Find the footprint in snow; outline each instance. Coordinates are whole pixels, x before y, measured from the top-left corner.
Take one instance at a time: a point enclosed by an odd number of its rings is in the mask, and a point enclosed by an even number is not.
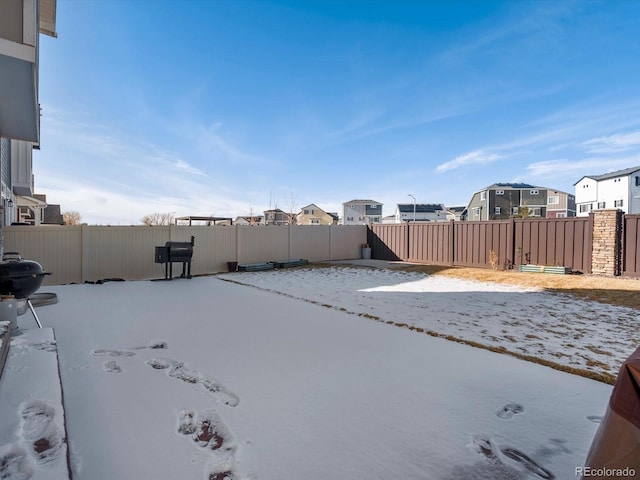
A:
[[[124,370],[119,366],[115,360],[111,360],[104,363],[103,368],[104,371],[108,373],[120,373]]]
[[[107,356],[116,357],[124,357],[135,356],[137,353],[126,350],[108,349],[96,349],[91,352],[91,355],[98,357],[103,357]]]
[[[541,479],[546,480],[554,480],[555,476],[553,473],[541,466],[526,454],[516,449],[508,447],[500,447],[494,444],[489,437],[482,435],[473,436],[472,443],[474,448],[494,463],[500,463],[510,468],[517,469],[524,469]]]
[[[186,368],[182,362],[178,362],[170,359],[159,359],[155,358],[145,362],[154,369],[162,370],[166,370],[169,376],[190,384],[200,384],[208,391],[213,394],[214,398],[224,404],[229,406],[236,407],[239,403],[239,398],[236,394],[229,390],[220,383],[214,379],[209,378],[198,372]]]
[[[200,411],[186,410],[179,413],[177,432],[190,438],[198,447],[212,451],[206,470],[207,480],[235,480],[239,478],[234,467],[236,446],[230,443],[231,439],[230,433],[216,412],[210,409]]]
[[[136,346],[126,349],[97,349],[92,351],[91,355],[98,357],[110,356],[113,357],[126,357],[135,356],[136,354],[135,350],[143,350],[147,349],[152,350],[163,349],[167,349],[168,345],[166,341],[162,340],[153,340],[146,345]]]
[[[14,444],[7,444],[0,447],[0,478],[10,480],[27,480],[31,478],[33,474],[27,453],[24,449]]]
[[[163,349],[168,349],[168,344],[166,341],[162,340],[151,340],[147,345],[130,347],[133,350],[141,350],[148,349],[152,350]]]
[[[39,464],[44,465],[53,463],[59,458],[62,452],[65,441],[64,434],[55,422],[53,421],[56,413],[54,407],[41,400],[32,399],[22,403],[20,408],[21,422],[19,434],[25,445],[30,456]]]
[[[504,405],[501,410],[496,413],[499,418],[506,419],[511,419],[515,415],[523,412],[525,408],[521,405],[516,403],[509,403]]]

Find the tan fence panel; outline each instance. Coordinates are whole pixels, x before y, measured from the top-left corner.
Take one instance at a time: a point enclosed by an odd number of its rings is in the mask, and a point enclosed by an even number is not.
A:
[[[305,226],[299,225],[290,228],[290,254],[288,258],[295,259],[306,259],[310,261],[322,261],[331,259],[331,226],[316,225],[310,226]]]
[[[75,282],[81,282],[82,227],[78,226],[52,227],[43,227],[37,228],[26,226],[12,226],[3,228],[4,238],[4,252],[18,251],[23,258],[33,260],[41,264],[45,271],[52,273],[44,278],[44,285],[64,284]]]
[[[227,271],[227,262],[235,262],[237,257],[237,228],[230,226],[173,226],[171,229],[171,241],[189,242],[192,235],[194,238],[194,246],[192,264],[192,274],[195,275],[207,274]],[[174,264],[174,275],[176,266],[179,266],[181,274],[181,266]]]
[[[243,264],[284,260],[289,258],[289,226],[236,226],[237,230],[238,240],[237,254],[239,263]]]
[[[227,262],[251,263],[284,260],[294,258],[305,258],[311,261],[360,258],[360,246],[366,242],[367,230],[365,226],[236,226],[232,227],[178,226],[128,226],[124,227],[80,226],[60,226],[50,227],[14,226],[4,228],[4,251],[18,251],[25,258],[37,261],[53,274],[45,278],[45,285],[101,280],[108,278],[120,278],[134,280],[164,277],[164,265],[155,263],[155,246],[162,246],[168,241],[189,241],[192,235],[195,239],[192,274],[206,274],[227,271]],[[173,276],[181,274],[181,264],[173,264]]]
[[[109,278],[121,278],[129,280],[135,280],[153,278],[160,278],[163,274],[162,266],[155,263],[155,246],[163,246],[170,237],[170,226],[113,226],[107,227],[94,226],[83,228],[83,281],[94,281]]]
[[[357,259],[361,257],[361,246],[367,242],[367,234],[368,230],[366,226],[362,225],[355,225],[353,226],[347,225],[345,226],[331,226],[331,260]]]
[[[453,261],[452,242],[453,227],[451,223],[447,222],[431,222],[427,223],[411,223],[409,226],[409,239],[408,260],[414,262],[421,262],[433,265],[452,265]]]
[[[368,242],[372,249],[372,258],[383,260],[390,260],[394,261],[405,260],[408,258],[408,244],[409,234],[407,224],[375,224],[370,226],[368,236]]]

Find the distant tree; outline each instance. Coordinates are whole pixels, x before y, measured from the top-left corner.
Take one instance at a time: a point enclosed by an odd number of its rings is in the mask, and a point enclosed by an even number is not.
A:
[[[174,218],[175,218],[173,213],[159,213],[155,213],[146,215],[141,219],[142,224],[149,226],[170,225],[174,223]]]
[[[513,216],[516,218],[529,218],[531,214],[530,210],[527,204],[518,207],[518,213]]]
[[[297,225],[297,215],[298,213],[296,207],[297,201],[296,196],[290,186],[289,188],[289,197],[286,201],[286,207],[288,211],[284,213],[286,213],[288,219],[288,223],[292,225]]]
[[[79,225],[81,221],[81,216],[79,212],[75,211],[67,211],[62,214],[63,218],[63,221],[65,225]]]

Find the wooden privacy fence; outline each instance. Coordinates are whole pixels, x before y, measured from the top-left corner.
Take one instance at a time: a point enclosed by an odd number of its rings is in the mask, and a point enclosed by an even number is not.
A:
[[[372,258],[387,260],[401,260],[435,265],[507,268],[526,263],[553,266],[564,266],[586,273],[591,273],[591,264],[593,216],[549,219],[512,219],[501,221],[408,223],[404,224],[370,225],[368,232],[368,242],[372,248]]]
[[[621,245],[622,251],[622,275],[632,277],[640,277],[640,215],[625,215],[623,221],[623,232]]]
[[[227,262],[250,263],[302,258],[312,261],[335,260],[360,258],[362,244],[366,242],[367,235],[365,226],[125,226],[84,226],[13,226],[3,228],[4,252],[17,251],[25,258],[37,261],[53,275],[45,277],[45,284],[79,283],[110,278],[122,278],[128,280],[159,278],[163,276],[163,266],[154,262],[154,247],[163,245],[168,241],[189,241],[191,235],[195,237],[192,274],[208,274],[227,270]]]

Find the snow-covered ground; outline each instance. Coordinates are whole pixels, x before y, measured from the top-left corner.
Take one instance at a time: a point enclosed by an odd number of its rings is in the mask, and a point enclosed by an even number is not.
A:
[[[336,266],[328,268],[300,269],[234,274],[224,274],[223,278],[357,313],[374,316],[384,322],[394,322],[424,329],[436,334],[503,348],[516,354],[543,359],[562,365],[589,371],[616,374],[622,363],[640,344],[640,314],[637,310],[576,299],[567,295],[552,293],[524,287],[484,282],[470,281],[397,270]]]
[[[59,303],[37,309],[43,325],[55,328],[74,480],[140,479],[223,480],[225,472],[229,479],[291,480],[362,479],[572,479],[583,462],[611,392],[608,385],[502,355],[418,333],[334,309],[222,280],[230,277],[305,296],[339,307],[338,297],[350,308],[383,318],[404,304],[407,322],[439,317],[445,312],[458,311],[481,324],[495,322],[503,307],[490,305],[517,303],[522,313],[528,293],[485,285],[435,283],[432,292],[406,291],[430,280],[410,275],[349,268],[338,272],[327,270],[305,273],[301,270],[198,278],[168,282],[132,282],[46,287],[45,291],[58,293]],[[27,313],[19,318],[20,328],[33,327]],[[457,319],[450,313],[443,326]]]

